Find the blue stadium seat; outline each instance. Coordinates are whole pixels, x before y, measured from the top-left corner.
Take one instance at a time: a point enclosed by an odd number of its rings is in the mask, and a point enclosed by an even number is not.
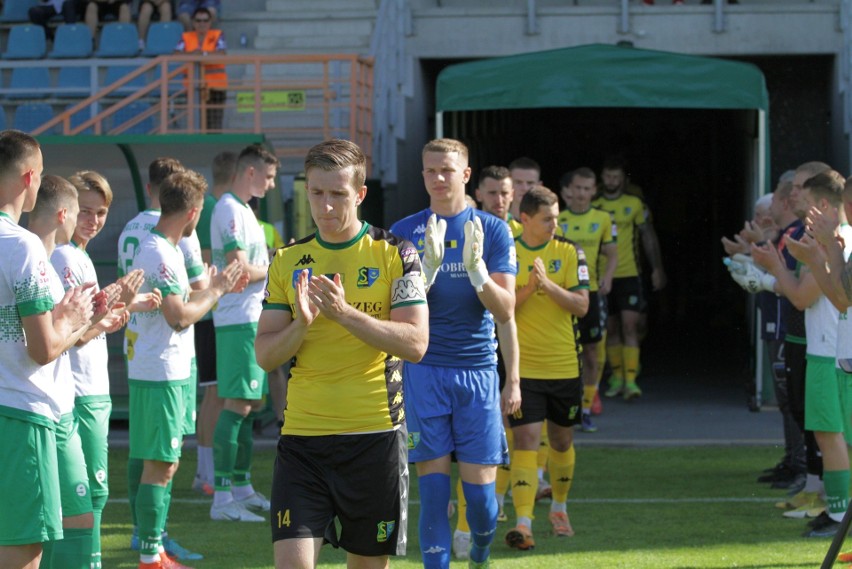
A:
[[[54,112],[50,105],[42,103],[29,103],[18,106],[14,115],[13,128],[25,132],[31,132],[54,117]],[[57,129],[52,129],[45,134],[53,134]]]
[[[97,90],[97,87],[92,85],[91,72],[91,68],[85,67],[61,67],[58,74],[58,82],[57,87],[61,89],[71,89],[64,91],[57,91],[57,95],[62,98],[84,98],[89,96]]]
[[[112,130],[118,128],[126,122],[149,110],[152,105],[136,101],[119,110],[113,116]],[[151,134],[155,127],[155,123],[153,115],[148,117],[116,134]]]
[[[95,54],[98,57],[135,57],[139,54],[138,32],[135,25],[127,23],[112,22],[104,25],[101,31],[99,47]]]
[[[149,28],[146,41],[146,46],[142,53],[143,56],[155,57],[161,55],[168,55],[174,53],[183,33],[183,26],[178,22],[173,21],[171,22],[153,22]]]
[[[71,116],[70,121],[71,127],[73,128],[81,124],[91,118],[91,106],[77,112]],[[77,134],[84,135],[94,135],[94,128],[91,126]]]
[[[48,57],[53,58],[87,58],[91,56],[93,51],[93,44],[91,32],[86,24],[62,24],[57,27],[54,42],[53,49],[49,52]]]
[[[2,12],[0,12],[0,22],[29,22],[28,12],[29,8],[38,4],[38,0],[4,0],[2,7]]]
[[[140,67],[131,65],[129,66],[110,66],[106,68],[106,73],[103,85],[104,87],[116,82]],[[140,88],[146,86],[146,73],[143,73],[115,91],[110,94],[113,96],[121,96],[130,94],[136,91]]]
[[[40,67],[26,68],[21,67],[12,69],[10,88],[15,89],[22,89],[23,91],[16,93],[10,93],[7,98],[14,99],[40,99],[47,98],[51,93],[50,75],[47,67]]]
[[[40,26],[24,24],[26,25],[16,25],[11,28],[9,33],[6,52],[2,55],[6,59],[37,59],[44,58],[46,53],[46,40],[44,28]]]

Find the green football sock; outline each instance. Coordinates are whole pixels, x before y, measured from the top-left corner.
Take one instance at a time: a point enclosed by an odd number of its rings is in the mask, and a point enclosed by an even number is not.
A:
[[[144,463],[142,459],[129,458],[127,472],[128,480],[128,494],[132,523],[134,527],[138,527],[138,523],[136,515],[136,509],[135,505],[143,471]]]
[[[158,556],[161,540],[162,528],[160,524],[163,518],[164,498],[167,489],[162,486],[150,484],[140,484],[136,502],[139,541],[140,545],[140,555],[149,556]]]
[[[216,491],[229,492],[235,464],[238,445],[238,439],[242,424],[246,420],[242,415],[228,410],[223,410],[220,414],[214,433],[214,487]]]

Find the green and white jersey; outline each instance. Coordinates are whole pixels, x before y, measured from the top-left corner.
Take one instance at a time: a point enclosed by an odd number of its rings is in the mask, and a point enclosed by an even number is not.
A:
[[[246,252],[248,264],[266,266],[269,262],[264,233],[250,207],[232,193],[226,193],[216,204],[211,222],[212,261],[220,272],[226,265],[226,253],[240,249]],[[264,287],[264,280],[248,284],[242,293],[225,295],[219,301],[213,313],[214,325],[218,327],[247,324],[258,322],[261,313]]]
[[[0,259],[0,359],[0,414],[17,419],[53,426],[60,418],[59,386],[57,382],[57,360],[42,367],[31,359],[27,351],[22,318],[51,311],[63,296],[62,286],[51,265],[43,245],[37,236],[21,227],[5,213],[0,212],[0,250],[5,252]]]
[[[118,240],[118,276],[120,277],[128,273],[135,254],[142,240],[144,240],[159,221],[162,211],[155,209],[149,209],[141,212],[127,223]],[[199,239],[194,229],[192,234],[180,240],[179,246],[184,255],[186,271],[189,278],[189,282],[193,283],[206,278]]]
[[[206,280],[207,275],[204,269],[204,265],[199,238],[196,231],[194,229],[191,235],[183,238],[179,241],[178,245],[184,257],[184,262],[189,282],[194,283],[198,281]]]
[[[805,324],[807,335],[807,354],[815,356],[821,356],[834,359],[838,357],[838,332],[840,324],[840,315],[838,311],[825,295],[821,295],[812,305],[805,309]],[[852,228],[848,225],[843,225],[840,229],[840,234],[846,244],[843,257],[848,258],[852,247]]]
[[[109,395],[110,391],[108,368],[109,360],[106,335],[102,333],[82,346],[74,346],[69,350],[71,369],[74,379],[76,397]],[[51,262],[59,276],[65,290],[90,282],[97,282],[97,274],[93,263],[87,253],[74,242],[56,247],[51,257]]]
[[[840,313],[839,317],[837,337],[837,360],[852,360],[852,307],[849,307],[845,312]],[[852,230],[848,224],[841,226],[841,235],[845,243],[844,250],[844,258],[849,266],[850,259],[852,258]]]
[[[167,322],[160,308],[154,311],[134,313],[129,321],[125,338],[125,351],[128,363],[128,378],[133,380],[156,381],[184,381],[190,378],[191,359],[195,356],[191,327],[177,333]],[[143,269],[146,279],[139,292],[149,292],[155,288],[160,289],[164,298],[172,294],[180,295],[185,303],[189,297],[189,284],[184,265],[184,257],[180,249],[174,246],[159,232],[152,230],[146,238],[140,242],[130,270]]]
[[[118,264],[117,277],[123,276],[129,272],[135,255],[141,243],[148,235],[158,222],[161,214],[160,210],[152,209],[142,211],[138,214],[127,223],[119,237],[118,244]]]

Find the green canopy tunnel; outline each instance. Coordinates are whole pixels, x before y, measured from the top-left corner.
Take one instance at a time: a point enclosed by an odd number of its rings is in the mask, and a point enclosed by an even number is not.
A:
[[[603,160],[613,153],[627,157],[630,180],[642,187],[651,210],[670,284],[662,292],[649,294],[651,330],[643,354],[664,353],[684,360],[700,347],[737,342],[739,371],[749,354],[751,311],[744,306],[742,293],[722,269],[720,236],[734,234],[751,215],[755,199],[771,189],[768,115],[769,97],[763,72],[750,63],[608,45],[588,45],[448,65],[437,74],[435,95],[436,135],[461,139],[470,147],[473,178],[470,190],[478,183],[478,170],[490,164],[508,165],[516,157],[527,156],[541,163],[543,184],[558,192],[561,174],[584,165],[599,173]],[[681,374],[684,364],[673,369]]]

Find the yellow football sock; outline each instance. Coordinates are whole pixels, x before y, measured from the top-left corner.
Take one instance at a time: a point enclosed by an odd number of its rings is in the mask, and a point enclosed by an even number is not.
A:
[[[462,481],[460,477],[457,482],[456,490],[457,492],[457,512],[458,516],[456,529],[459,531],[469,533],[470,530],[466,516],[466,499],[463,492]]]
[[[526,517],[532,519],[536,493],[538,489],[537,465],[536,461],[537,451],[514,450],[511,461],[512,495],[513,503],[517,517]]]
[[[509,465],[500,465],[497,470],[495,488],[495,492],[498,497],[505,496],[511,481],[511,471]],[[513,432],[511,428],[507,428],[506,431],[506,436],[510,458],[514,447],[513,442]]]
[[[543,472],[547,470],[547,463],[549,443],[547,432],[547,425],[546,421],[542,423],[542,429],[540,442],[537,457],[537,468]]]
[[[620,378],[624,378],[624,363],[622,350],[623,346],[619,344],[617,345],[607,346],[606,351],[607,357],[609,361],[613,376]]]
[[[624,378],[627,383],[635,383],[639,364],[639,358],[640,348],[637,347],[623,346],[624,370]]]
[[[575,449],[573,445],[566,452],[559,452],[551,448],[549,455],[552,490],[552,498],[553,502],[564,503],[567,499],[573,480],[576,460]]]
[[[584,386],[583,389],[582,409],[585,413],[590,410],[597,390],[597,386]]]

